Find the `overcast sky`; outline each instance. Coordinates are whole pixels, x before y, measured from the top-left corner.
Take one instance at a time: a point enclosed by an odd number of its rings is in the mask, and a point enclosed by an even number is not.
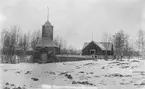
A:
[[[102,34],[105,32],[109,32],[107,33],[113,34],[119,30],[122,29],[131,36],[131,39],[135,40],[137,36],[137,31],[140,29],[144,29],[145,27],[145,0],[0,0],[0,29],[7,28],[15,25],[20,26],[22,31],[26,32],[41,29],[41,27],[45,22],[47,18],[47,6],[49,6],[49,19],[51,23],[54,27],[54,36],[60,36],[67,41],[67,45],[71,45],[77,48],[82,48],[84,42],[87,42],[92,40],[92,31],[93,33],[93,40],[97,41],[101,41],[102,39]]]

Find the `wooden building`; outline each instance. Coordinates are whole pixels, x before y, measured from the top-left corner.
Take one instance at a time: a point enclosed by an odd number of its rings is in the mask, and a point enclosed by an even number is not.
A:
[[[55,55],[58,54],[59,54],[60,50],[58,46],[54,44],[53,37],[53,27],[49,21],[47,19],[46,23],[42,26],[42,38],[38,44],[36,45],[36,49],[34,53],[34,62],[42,62],[47,63],[45,62],[52,61],[53,60]]]
[[[113,43],[109,42],[96,42],[93,41],[89,42],[85,42],[82,50],[82,55],[113,55]]]

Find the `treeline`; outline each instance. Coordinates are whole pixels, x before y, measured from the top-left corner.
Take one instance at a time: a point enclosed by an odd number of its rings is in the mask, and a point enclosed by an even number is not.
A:
[[[4,29],[1,33],[1,55],[4,55],[8,58],[5,58],[7,61],[11,63],[12,60],[14,55],[18,55],[22,57],[26,56],[27,55],[31,54],[32,51],[35,50],[36,44],[38,44],[42,37],[41,30],[35,30],[35,31],[22,34],[21,30],[19,27],[15,26],[9,29]],[[119,58],[125,56],[130,57],[134,56],[138,56],[139,57],[144,56],[145,48],[145,33],[143,30],[139,30],[138,33],[137,40],[134,41],[136,42],[131,41],[129,35],[122,30],[119,30],[119,31],[112,35],[111,35],[108,33],[107,32],[103,34],[102,41],[105,42],[112,42],[114,45],[114,55],[118,57]],[[60,49],[60,54],[66,54],[77,55],[81,54],[81,51],[76,49],[75,48],[71,46],[67,47],[66,44],[67,43],[65,40],[58,36],[57,36],[55,37],[54,38],[54,42]],[[136,48],[138,49],[135,49]]]

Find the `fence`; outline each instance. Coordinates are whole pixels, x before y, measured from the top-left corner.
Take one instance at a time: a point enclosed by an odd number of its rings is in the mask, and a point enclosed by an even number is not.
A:
[[[106,57],[103,55],[84,55],[86,56],[82,55],[55,55],[58,57],[71,57],[84,58],[91,58],[104,59]],[[109,56],[105,56],[109,59],[111,59],[115,57],[111,55],[107,55]]]
[[[47,61],[52,62],[59,62],[72,61],[76,61],[87,60],[91,60],[98,59],[96,60],[101,59],[105,59],[106,57],[106,56],[102,55],[85,55],[87,56],[81,55],[55,55],[57,56],[51,59],[49,58],[48,57]],[[10,59],[11,58],[4,55],[1,56],[1,61],[0,59],[1,63],[11,63],[15,64],[16,63],[27,62],[31,63],[35,60],[30,57],[32,56],[25,56],[17,57],[19,56],[14,56]],[[114,56],[107,56],[107,58],[108,59],[114,59]],[[42,60],[40,59],[39,59],[40,61]]]
[[[110,59],[114,59],[114,56],[110,56],[98,55],[91,55],[93,56],[87,55],[86,56],[80,55],[56,55],[56,56],[58,60],[56,61],[74,61],[87,60],[101,59],[106,59],[104,58]]]

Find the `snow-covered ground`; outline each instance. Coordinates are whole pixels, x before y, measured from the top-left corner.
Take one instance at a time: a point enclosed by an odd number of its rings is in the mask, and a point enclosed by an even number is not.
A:
[[[74,89],[74,85],[76,89],[81,89],[83,88],[79,86],[83,86],[89,89],[92,89],[92,87],[95,87],[95,89],[144,89],[145,87],[145,60],[133,59],[130,60],[120,61],[112,60],[114,61],[97,60],[99,61],[94,60],[90,60],[71,62],[54,63],[44,64],[34,64],[30,63],[10,64],[0,64],[0,81],[1,89],[5,87],[8,87],[4,89],[51,89],[47,86],[49,85],[58,86],[52,89],[58,88],[61,89]],[[64,88],[61,87],[64,86]]]

